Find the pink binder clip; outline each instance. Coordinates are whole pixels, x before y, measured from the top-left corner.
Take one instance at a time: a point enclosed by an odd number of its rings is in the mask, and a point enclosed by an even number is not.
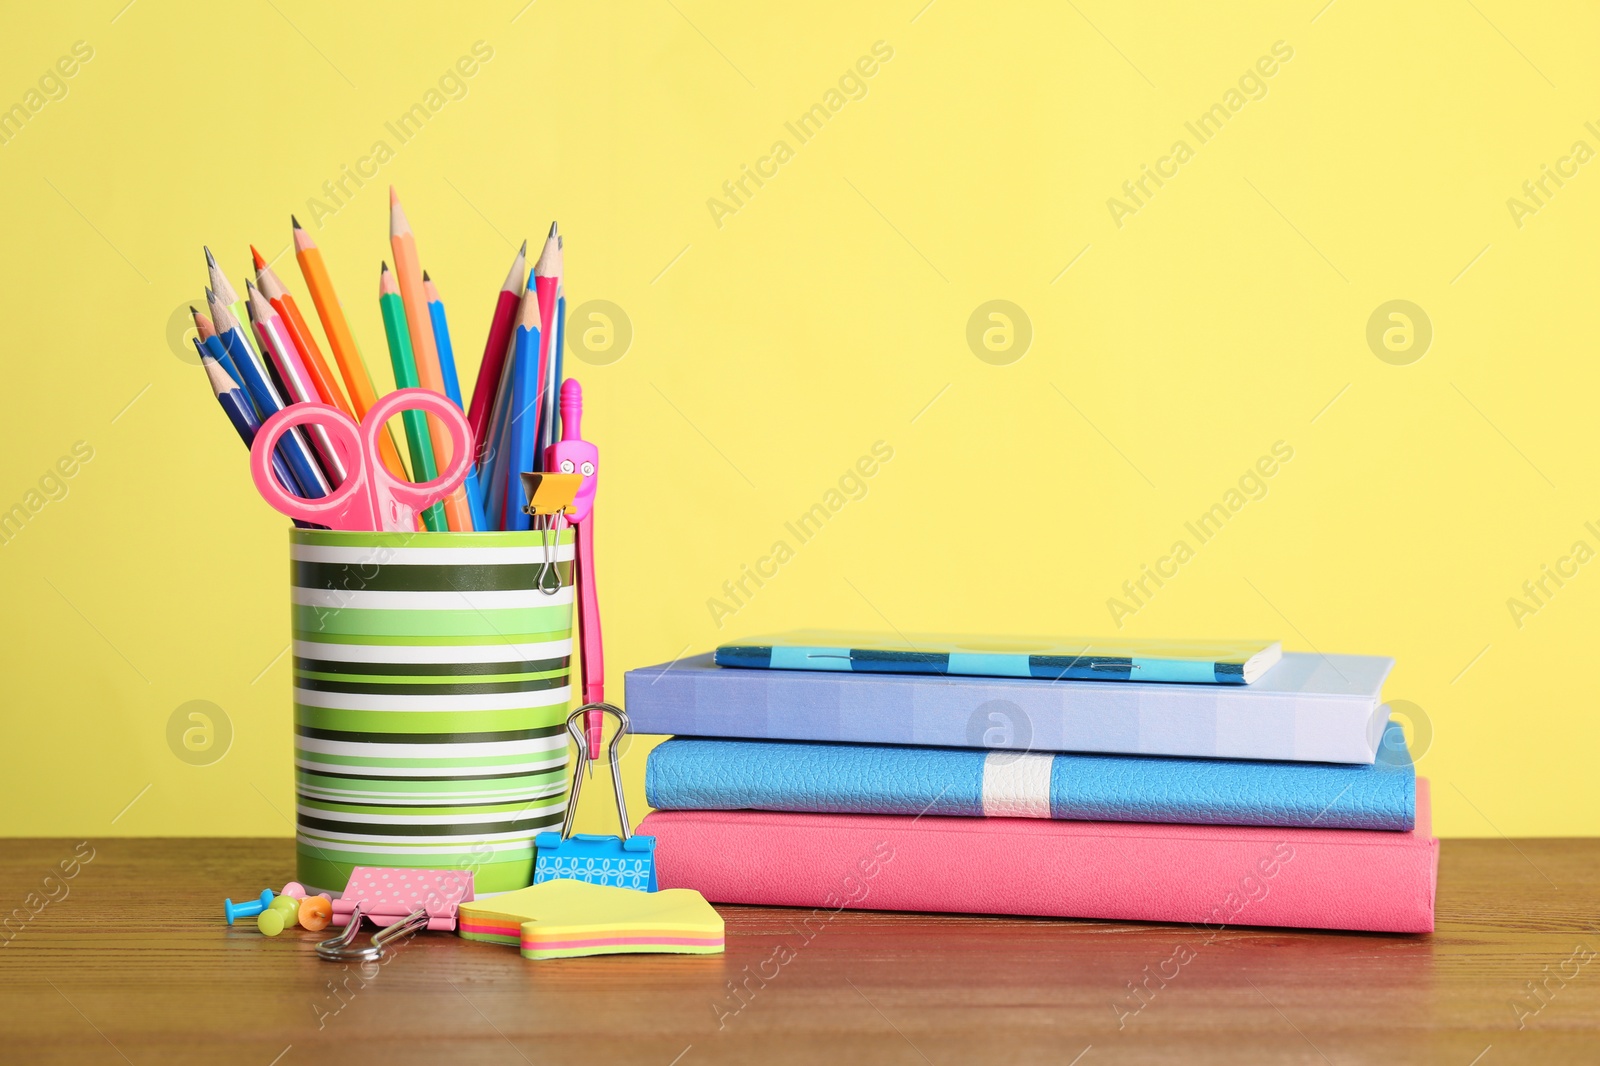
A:
[[[333,901],[332,925],[345,926],[358,907],[360,915],[383,927],[404,920],[420,910],[426,914],[426,929],[452,931],[456,926],[458,904],[473,899],[473,874],[469,871],[355,867],[340,899]]]

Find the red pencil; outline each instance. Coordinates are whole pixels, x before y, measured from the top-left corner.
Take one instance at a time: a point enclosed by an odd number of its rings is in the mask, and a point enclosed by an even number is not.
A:
[[[526,240],[515,258],[497,298],[483,355],[471,398],[468,418],[476,444],[478,462],[484,463],[490,444],[485,438],[495,405],[496,394],[510,347],[518,308],[525,280]]]
[[[553,348],[555,333],[553,326],[564,263],[562,242],[556,224],[552,222],[546,243],[533,269],[541,323],[541,334],[539,358],[539,416],[534,463],[534,470],[543,470],[544,448],[557,439],[554,430],[557,398],[551,386],[556,353]]]

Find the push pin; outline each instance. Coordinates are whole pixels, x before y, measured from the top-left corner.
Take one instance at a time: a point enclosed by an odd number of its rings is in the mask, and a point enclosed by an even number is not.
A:
[[[225,915],[227,922],[230,926],[234,924],[236,918],[258,916],[271,905],[274,896],[270,889],[263,889],[258,899],[250,899],[236,905],[231,899],[225,899]]]

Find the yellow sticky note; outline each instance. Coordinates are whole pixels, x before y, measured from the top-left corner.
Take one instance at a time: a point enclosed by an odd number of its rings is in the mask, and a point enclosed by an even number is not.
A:
[[[570,880],[554,880],[487,899],[466,902],[460,905],[458,932],[462,938],[518,946],[526,959],[546,959],[622,953],[665,953],[712,954],[724,951],[724,921],[698,891],[686,888],[647,892]]]

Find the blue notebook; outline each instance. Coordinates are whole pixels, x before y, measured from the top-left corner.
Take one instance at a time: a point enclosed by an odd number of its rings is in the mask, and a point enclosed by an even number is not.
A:
[[[1276,640],[1172,640],[1168,639],[979,637],[922,634],[896,635],[864,634],[829,630],[798,630],[772,636],[759,636],[717,647],[713,660],[721,666],[751,669],[778,669],[1033,678],[1047,680],[1081,680],[1223,684],[1250,684],[1282,659],[1282,647]]]
[[[626,673],[626,706],[635,732],[681,736],[814,741],[943,747],[1371,764],[1388,718],[1379,698],[1392,658],[1290,653],[1252,685],[1067,681],[718,667],[707,654]]]
[[[1388,725],[1381,755],[1372,765],[1357,765],[975,751],[955,749],[765,741],[672,739],[651,751],[646,768],[646,800],[652,807],[665,810],[759,810],[788,812],[997,817],[1410,831],[1415,821],[1415,777],[1400,725]]]

